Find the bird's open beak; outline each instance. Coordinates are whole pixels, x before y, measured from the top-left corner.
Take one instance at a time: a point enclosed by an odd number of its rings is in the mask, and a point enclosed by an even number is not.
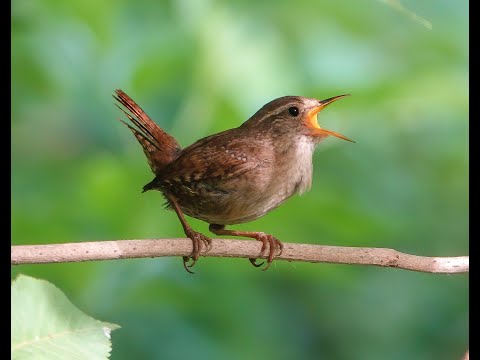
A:
[[[327,130],[320,127],[317,120],[317,114],[327,106],[337,100],[344,97],[349,96],[349,94],[344,94],[319,101],[319,105],[312,108],[309,113],[307,118],[308,126],[314,130],[314,135],[319,136],[327,136],[331,135],[350,142],[355,142],[345,136],[340,134],[333,131]]]

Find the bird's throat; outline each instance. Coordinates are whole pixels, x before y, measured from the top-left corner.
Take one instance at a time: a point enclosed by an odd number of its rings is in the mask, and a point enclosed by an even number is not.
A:
[[[281,166],[279,166],[279,170],[283,175],[277,178],[288,179],[287,181],[283,180],[282,190],[280,192],[287,198],[296,193],[302,194],[310,189],[312,180],[312,174],[313,168],[312,161],[315,144],[310,137],[300,136],[295,139],[294,144],[288,152],[284,153]]]

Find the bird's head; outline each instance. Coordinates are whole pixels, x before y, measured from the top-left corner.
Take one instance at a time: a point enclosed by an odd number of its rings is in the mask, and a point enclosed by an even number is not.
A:
[[[329,136],[334,136],[347,141],[354,142],[354,141],[345,136],[333,131],[322,128],[319,124],[317,119],[318,113],[331,103],[348,95],[348,94],[331,97],[324,100],[320,100],[296,96],[286,96],[278,98],[266,104],[244,123],[243,126],[256,128],[260,131],[270,131],[278,135],[303,135],[309,137],[316,143]]]

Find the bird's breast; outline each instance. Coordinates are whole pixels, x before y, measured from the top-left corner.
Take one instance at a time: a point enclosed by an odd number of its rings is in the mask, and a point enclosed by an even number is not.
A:
[[[248,191],[243,192],[243,196],[248,199],[247,204],[244,208],[243,217],[236,220],[236,223],[251,221],[264,215],[280,205],[296,193],[302,194],[310,189],[312,181],[312,158],[315,146],[309,139],[301,138],[289,145],[286,143],[284,148],[276,148],[274,166],[264,168],[257,184]]]
[[[299,137],[291,146],[276,154],[276,173],[272,180],[272,186],[277,190],[282,202],[291,196],[297,193],[302,194],[310,189],[312,181],[312,159],[315,146],[308,138]]]

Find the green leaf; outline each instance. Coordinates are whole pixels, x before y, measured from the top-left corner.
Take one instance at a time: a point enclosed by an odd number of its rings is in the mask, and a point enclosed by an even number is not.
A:
[[[79,360],[84,359],[94,360],[99,359],[108,359],[111,349],[110,333],[121,326],[99,321],[85,314],[74,306],[61,291],[51,283],[23,275],[19,275],[12,283],[11,300],[11,343],[12,359],[18,360],[25,359],[46,359],[50,360],[61,359]]]

